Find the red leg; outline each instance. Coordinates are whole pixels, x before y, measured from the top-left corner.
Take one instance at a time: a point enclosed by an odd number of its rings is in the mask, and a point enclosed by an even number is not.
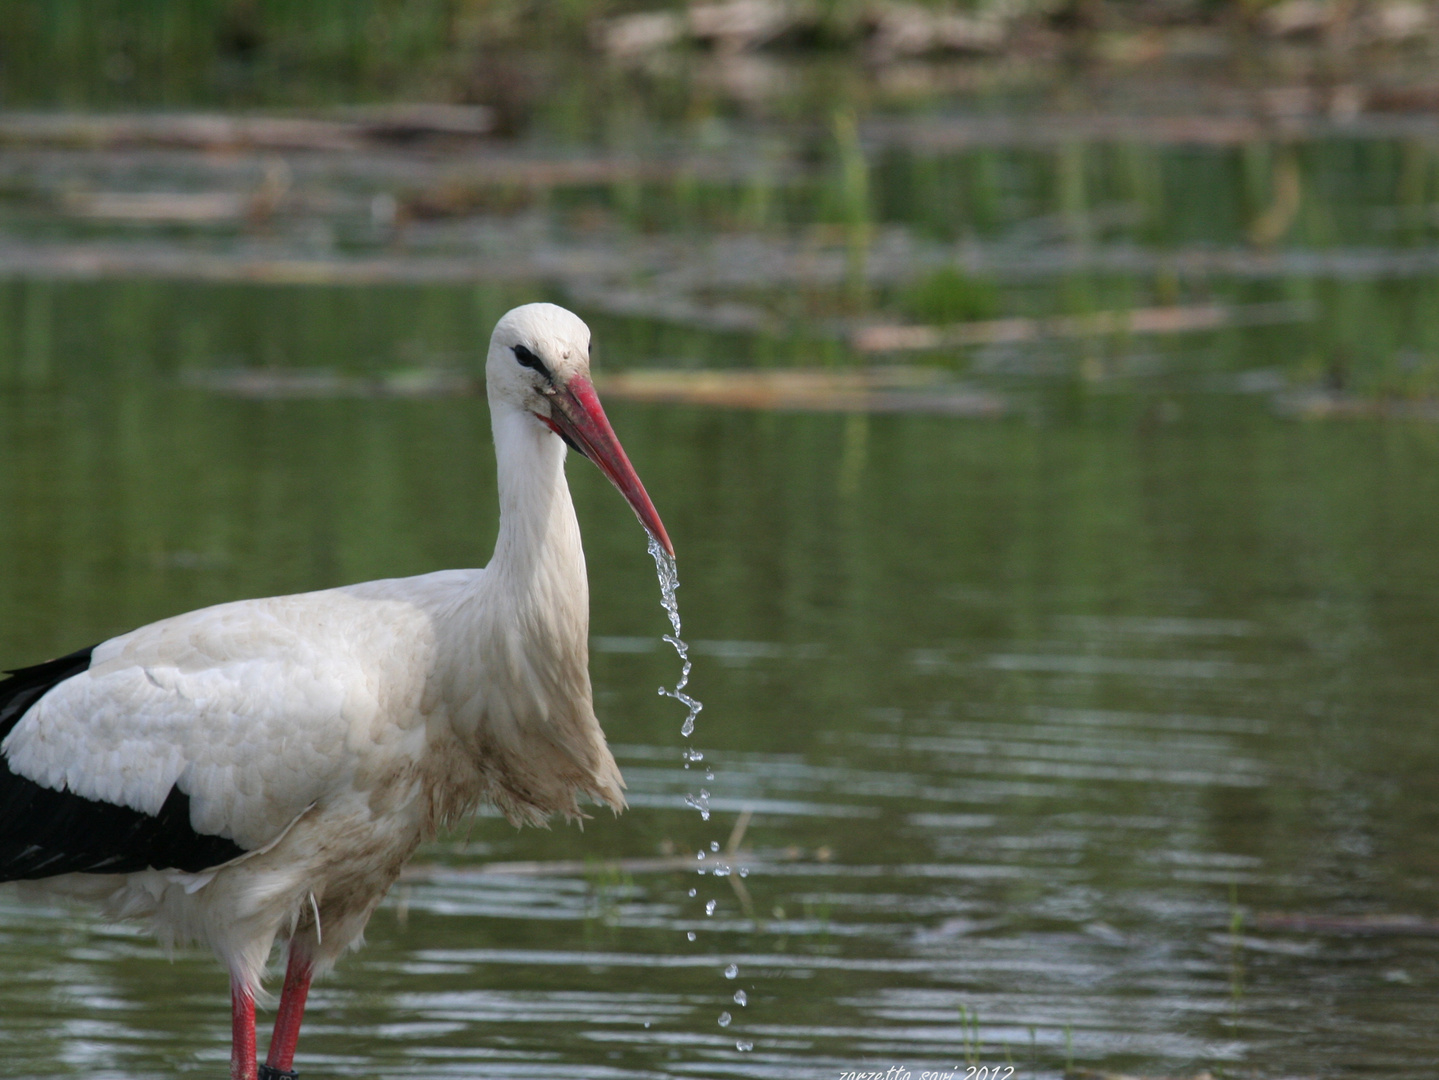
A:
[[[312,965],[293,941],[290,947],[288,965],[272,1038],[266,1060],[267,1065],[281,1072],[291,1069],[312,975]]]
[[[256,1080],[257,1075],[254,997],[249,990],[232,979],[232,1053],[230,1073],[231,1080]]]

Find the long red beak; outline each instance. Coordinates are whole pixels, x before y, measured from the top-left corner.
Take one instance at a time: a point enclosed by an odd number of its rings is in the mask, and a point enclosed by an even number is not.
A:
[[[663,525],[644,487],[612,429],[590,380],[577,374],[551,396],[551,418],[541,417],[553,430],[597,465],[625,498],[648,533],[674,558],[674,550]]]

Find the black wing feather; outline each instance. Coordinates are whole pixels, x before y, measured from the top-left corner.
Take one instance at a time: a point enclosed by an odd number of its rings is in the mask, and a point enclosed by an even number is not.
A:
[[[157,816],[43,786],[11,771],[7,757],[0,752],[0,881],[31,880],[77,872],[110,874],[129,873],[147,869],[178,869],[195,873],[239,857],[245,850],[228,838],[195,832],[190,823],[190,796],[173,786]],[[0,740],[4,739],[30,708],[50,689],[90,667],[92,647],[34,666],[14,671],[0,683]]]

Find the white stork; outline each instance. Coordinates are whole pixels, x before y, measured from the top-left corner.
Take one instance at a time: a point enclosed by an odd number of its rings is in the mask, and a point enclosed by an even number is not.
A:
[[[111,917],[148,919],[165,942],[206,942],[230,970],[233,1011],[232,1077],[238,1080],[289,1078],[309,982],[352,946],[410,854],[442,825],[488,801],[515,823],[540,823],[556,813],[580,818],[579,795],[621,811],[623,781],[594,713],[588,667],[588,588],[579,528],[563,470],[567,444],[594,461],[624,495],[648,532],[672,555],[663,525],[608,422],[589,379],[590,331],[577,316],[552,304],[531,304],[509,311],[494,328],[485,368],[498,470],[500,526],[493,558],[484,570],[452,570],[296,595],[228,603],[162,620],[71,655],[12,673],[0,686],[0,876],[49,893],[98,901]],[[276,937],[289,940],[287,970],[267,1061],[256,1067],[255,1000]]]

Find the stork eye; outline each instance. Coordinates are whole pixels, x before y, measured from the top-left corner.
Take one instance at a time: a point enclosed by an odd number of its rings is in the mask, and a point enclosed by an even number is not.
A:
[[[551,372],[539,357],[525,346],[521,344],[511,347],[517,360],[522,366],[535,370],[548,380],[553,378]]]

